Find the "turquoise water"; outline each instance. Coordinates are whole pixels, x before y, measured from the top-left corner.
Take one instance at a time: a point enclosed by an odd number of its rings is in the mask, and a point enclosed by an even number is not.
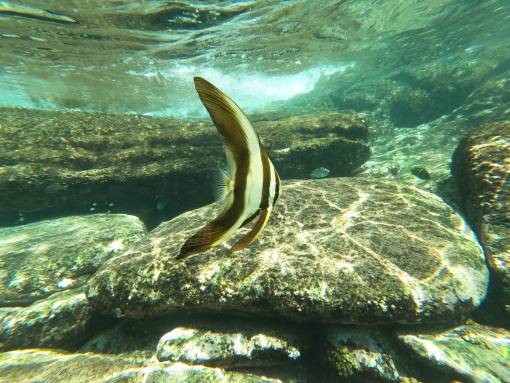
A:
[[[277,100],[289,106],[296,95],[302,98],[310,111],[334,108],[367,109],[366,105],[343,104],[334,100],[334,93],[361,92],[375,81],[394,79],[405,84],[410,68],[423,66],[424,72],[445,67],[483,71],[480,76],[494,75],[508,65],[509,5],[502,1],[453,1],[379,1],[235,1],[166,3],[155,1],[135,3],[120,1],[46,2],[44,8],[39,1],[5,2],[0,3],[2,30],[1,64],[3,69],[1,105],[179,116],[204,115],[193,89],[191,77],[198,74],[208,78],[237,100],[249,112],[275,110]],[[466,85],[451,94],[458,102],[476,88]],[[453,104],[440,111],[444,114],[457,105]]]
[[[510,382],[510,2],[505,0],[297,0],[219,1],[29,0],[0,2],[0,382],[440,382]],[[175,259],[183,242],[216,216],[224,204],[212,208],[215,170],[225,165],[221,139],[195,89],[193,77],[202,76],[230,96],[249,117],[282,181],[282,192],[263,231],[248,248],[230,253],[231,240],[179,262]],[[234,236],[238,240],[249,231],[241,227]]]

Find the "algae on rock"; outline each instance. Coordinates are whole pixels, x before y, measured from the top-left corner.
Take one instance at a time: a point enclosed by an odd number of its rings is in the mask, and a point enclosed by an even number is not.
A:
[[[136,217],[124,215],[98,215],[76,216],[44,221],[0,230],[0,350],[28,347],[57,347],[71,350],[77,347],[95,330],[109,323],[96,314],[89,305],[82,287],[95,271],[108,259],[125,250],[146,235],[146,228]]]
[[[496,283],[495,291],[510,315],[510,121],[502,121],[482,125],[472,130],[463,138],[455,152],[452,163],[452,170],[460,190],[462,207],[485,248],[489,263],[494,273]]]
[[[412,333],[401,331],[399,338],[407,347],[415,352],[422,358],[426,359],[438,368],[458,374],[464,379],[475,382],[502,383],[510,383],[510,332],[504,329],[492,328],[472,322],[444,331],[430,331],[421,333],[417,331]]]
[[[171,383],[191,382],[198,383],[281,383],[280,380],[267,378],[245,373],[224,371],[218,368],[210,368],[202,366],[190,366],[180,363],[159,362],[134,355],[104,355],[88,353],[80,354],[81,353],[69,354],[54,350],[30,349],[3,353],[0,354],[0,383],[30,383],[36,381],[42,383],[64,382],[69,383],[144,383],[148,382]]]
[[[0,108],[0,222],[0,226],[10,225],[57,216],[109,211],[136,215],[150,227],[183,211],[195,208],[212,200],[212,190],[203,186],[210,184],[212,172],[223,163],[224,155],[220,139],[211,122],[142,116]],[[254,127],[260,135],[273,162],[283,178],[294,177],[307,178],[311,170],[325,165],[335,175],[350,175],[370,157],[370,150],[367,144],[368,127],[362,116],[350,112],[289,117],[275,121],[254,121]]]
[[[147,233],[144,225],[135,217],[126,215],[106,214],[98,214],[87,216],[75,216],[43,221],[9,228],[0,228],[0,299],[0,306],[24,306],[59,291],[83,285],[100,266],[108,259],[127,249],[131,245],[140,240]]]
[[[218,211],[218,206],[214,205],[189,212],[161,225],[129,252],[111,260],[89,281],[87,295],[93,306],[102,312],[138,317],[186,311],[234,312],[330,323],[412,323],[446,321],[466,314],[478,305],[485,296],[489,276],[482,251],[465,221],[436,196],[418,189],[396,183],[358,178],[332,178],[319,180],[286,182],[269,224],[256,242],[246,249],[232,253],[223,245],[181,261],[175,260],[182,243]],[[237,236],[243,235],[247,229],[241,229]]]

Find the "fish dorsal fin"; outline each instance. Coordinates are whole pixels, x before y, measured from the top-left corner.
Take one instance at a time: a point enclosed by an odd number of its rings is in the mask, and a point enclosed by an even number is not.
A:
[[[236,103],[215,86],[206,80],[200,77],[194,77],[195,87],[202,102],[208,111],[218,131],[222,135],[226,148],[226,152],[231,154],[234,162],[246,156],[249,151],[248,145],[249,140],[253,140],[253,135],[256,135],[248,119]]]

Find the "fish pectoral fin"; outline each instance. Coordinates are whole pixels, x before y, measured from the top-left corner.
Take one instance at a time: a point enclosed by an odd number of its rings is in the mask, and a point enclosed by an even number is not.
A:
[[[250,245],[258,236],[262,230],[266,225],[269,219],[272,208],[268,207],[260,210],[260,214],[257,221],[250,231],[242,238],[236,243],[232,246],[231,251],[237,251],[243,249]],[[255,213],[249,220],[253,219],[256,215]]]
[[[214,197],[216,201],[224,200],[229,194],[233,192],[234,184],[233,178],[228,169],[219,168],[216,172],[214,178]]]

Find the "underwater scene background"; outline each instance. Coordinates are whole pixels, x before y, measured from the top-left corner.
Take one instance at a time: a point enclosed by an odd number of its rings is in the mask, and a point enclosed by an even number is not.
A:
[[[503,0],[303,0],[213,1],[36,0],[0,2],[0,382],[283,382],[287,383],[356,382],[510,382],[510,2]],[[228,241],[178,261],[183,243],[224,211],[225,201],[214,202],[215,173],[226,164],[223,142],[194,88],[194,76],[206,78],[233,99],[248,116],[281,180],[280,196],[263,231],[247,248],[233,252],[229,247],[251,233],[259,223],[243,225]],[[236,177],[233,190],[242,190]]]

